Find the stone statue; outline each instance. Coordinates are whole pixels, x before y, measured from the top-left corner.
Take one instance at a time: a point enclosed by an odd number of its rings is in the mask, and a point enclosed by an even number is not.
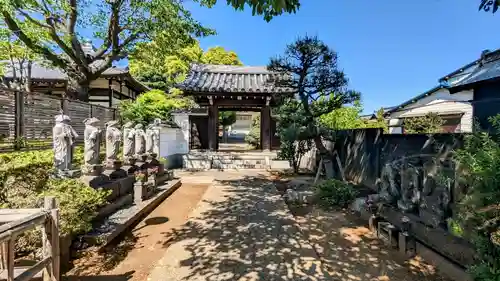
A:
[[[146,152],[149,154],[153,154],[159,155],[159,148],[160,130],[161,120],[157,118],[158,119],[155,119],[153,123],[149,125],[146,131]]]
[[[101,129],[96,125],[100,120],[94,117],[84,119],[83,123],[85,124],[84,137],[84,165],[95,165],[99,164],[99,156],[101,136]]]
[[[146,153],[146,135],[142,124],[138,124],[134,127],[135,145],[135,154],[140,157],[141,156]]]
[[[53,128],[53,141],[54,159],[54,163],[55,167],[60,175],[64,175],[72,168],[71,166],[73,154],[73,148],[75,141],[78,136],[76,132],[69,123],[70,123],[70,117],[64,114],[60,114],[55,117],[55,125]]]
[[[128,122],[124,125],[123,134],[123,155],[126,163],[130,161],[128,160],[134,156],[135,148],[135,140],[133,124],[132,122]]]
[[[118,160],[119,149],[121,141],[121,136],[122,138],[121,131],[117,128],[118,122],[119,121],[113,120],[106,123],[107,127],[106,128],[106,160],[108,164],[112,164],[114,161]]]

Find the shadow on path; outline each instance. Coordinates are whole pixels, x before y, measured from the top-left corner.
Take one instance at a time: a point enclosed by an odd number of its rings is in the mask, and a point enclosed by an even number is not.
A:
[[[151,280],[289,280],[332,280],[323,270],[316,254],[311,246],[301,234],[281,197],[266,173],[251,175],[245,175],[232,172],[224,172],[217,175],[213,186],[208,189],[203,201],[194,212],[192,218],[181,228],[165,233],[169,241],[163,245],[168,248],[164,257],[150,276]]]

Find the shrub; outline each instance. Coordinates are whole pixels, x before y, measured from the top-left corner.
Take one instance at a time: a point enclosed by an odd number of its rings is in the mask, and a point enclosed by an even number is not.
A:
[[[0,154],[0,208],[43,208],[43,197],[50,195],[55,196],[59,203],[62,235],[72,235],[90,230],[92,220],[95,216],[97,209],[105,203],[110,192],[94,189],[75,179],[50,179],[50,175],[53,169],[53,154],[52,150],[16,152]],[[20,236],[16,243],[17,252],[28,253],[40,248],[41,238],[39,231],[29,231]],[[82,149],[78,148],[74,150],[76,162],[82,159]]]
[[[500,120],[498,116],[490,119],[496,131],[496,136],[492,136],[485,132],[477,131],[473,134],[466,136],[463,148],[456,151],[455,156],[461,170],[458,180],[465,185],[463,197],[458,201],[458,222],[464,229],[463,233],[472,238],[477,254],[475,264],[469,268],[474,280],[500,280],[500,241],[499,237],[500,231],[500,184],[500,145],[497,140],[500,135]]]
[[[40,197],[49,196],[54,196],[57,198],[59,205],[61,220],[61,232],[64,234],[77,234],[90,231],[92,226],[91,222],[94,218],[99,207],[103,206],[107,202],[106,199],[110,194],[110,190],[95,189],[86,185],[78,179],[66,179],[62,180],[58,179],[52,179],[48,181],[46,188]]]
[[[245,142],[253,147],[253,148],[258,149],[260,148],[260,115],[257,115],[252,118],[252,121],[249,133],[245,136]]]
[[[326,180],[319,183],[314,186],[315,197],[320,206],[328,208],[337,207],[345,207],[355,199],[357,192],[352,185],[343,182],[335,179],[329,179],[331,180]]]

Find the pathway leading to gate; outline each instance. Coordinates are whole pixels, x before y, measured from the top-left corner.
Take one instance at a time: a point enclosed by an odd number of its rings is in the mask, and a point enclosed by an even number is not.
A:
[[[190,220],[182,227],[166,233],[168,248],[151,273],[148,280],[155,281],[170,280],[174,281],[229,280],[332,280],[324,270],[318,257],[311,245],[299,230],[293,218],[272,182],[268,178],[268,173],[254,170],[247,170],[243,173],[230,171],[218,172],[199,172],[191,176],[184,174],[181,179],[186,183],[201,177],[213,177],[214,181],[192,214]]]

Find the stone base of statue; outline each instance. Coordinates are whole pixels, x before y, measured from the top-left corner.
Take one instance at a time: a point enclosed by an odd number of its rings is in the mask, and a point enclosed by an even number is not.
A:
[[[133,156],[125,156],[124,155],[123,160],[124,165],[135,165],[135,164],[137,161],[137,159]]]
[[[135,157],[131,157],[124,161],[127,163],[121,168],[124,170],[129,174],[127,175],[134,175],[135,172],[140,170],[140,167],[136,165],[136,159]]]
[[[100,187],[109,183],[109,178],[107,175],[103,174],[103,165],[97,164],[94,164],[90,165],[86,165],[82,166],[82,169],[83,175],[81,178],[82,181],[88,185],[94,188]]]
[[[143,154],[141,155],[137,155],[135,156],[137,160],[136,164],[140,169],[141,170],[147,170],[149,166],[149,163],[147,162],[148,158],[148,154]]]
[[[82,166],[82,172],[84,176],[98,176],[102,174],[103,170],[103,165],[99,164],[88,164]]]
[[[111,180],[116,180],[122,178],[124,178],[128,176],[128,174],[126,170],[122,169],[122,161],[120,160],[116,160],[112,159],[114,160],[107,160],[106,165],[106,169],[105,174],[108,175]]]
[[[63,179],[70,178],[77,178],[81,176],[82,174],[81,170],[58,170],[56,169],[53,174],[52,176],[55,178],[59,178]]]

